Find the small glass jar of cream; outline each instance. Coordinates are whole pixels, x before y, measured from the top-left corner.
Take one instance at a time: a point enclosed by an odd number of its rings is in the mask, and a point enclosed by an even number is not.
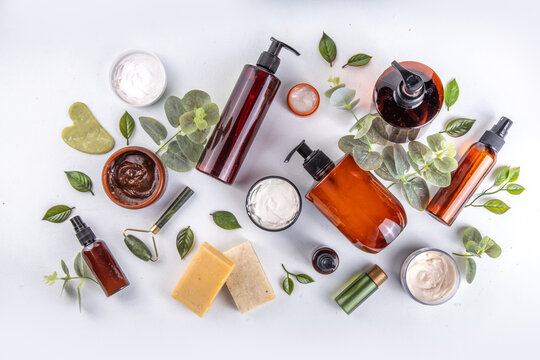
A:
[[[433,248],[423,248],[415,251],[408,256],[404,262],[401,269],[401,282],[404,289],[413,299],[425,305],[439,305],[445,303],[455,295],[460,283],[460,273],[456,262],[449,254],[441,250]]]
[[[287,98],[287,103],[290,110],[295,114],[299,116],[308,116],[314,113],[317,109],[319,105],[320,99],[319,95],[317,91],[314,87],[310,85],[305,83],[301,83],[296,85],[290,89]]]
[[[285,178],[277,176],[268,176],[257,181],[249,190],[246,199],[246,209],[249,217],[255,225],[264,230],[271,231],[281,231],[291,226],[298,218],[300,214],[302,205],[300,193],[297,188],[292,182]]]
[[[132,106],[145,106],[153,104],[163,95],[167,83],[165,69],[159,58],[153,54],[148,52],[137,50],[133,50],[121,54],[114,62],[110,72],[110,83],[115,94],[123,101]]]

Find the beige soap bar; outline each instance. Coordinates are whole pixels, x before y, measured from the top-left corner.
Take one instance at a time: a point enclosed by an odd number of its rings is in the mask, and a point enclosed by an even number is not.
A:
[[[235,263],[209,244],[204,242],[195,254],[181,278],[172,292],[171,296],[201,317],[206,313],[218,293],[235,267]]]
[[[273,290],[267,278],[250,241],[247,241],[223,253],[236,264],[236,265],[228,279],[226,284],[240,312],[244,313],[275,298]]]

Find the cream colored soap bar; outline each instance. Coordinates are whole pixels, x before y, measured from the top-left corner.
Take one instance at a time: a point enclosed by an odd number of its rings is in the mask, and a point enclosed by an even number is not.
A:
[[[244,313],[275,298],[273,290],[267,278],[251,243],[247,241],[223,253],[234,262],[236,265],[226,284],[240,312]]]
[[[235,263],[209,244],[205,242],[201,246],[196,253],[172,292],[171,296],[201,317],[206,313],[218,293],[235,267]]]

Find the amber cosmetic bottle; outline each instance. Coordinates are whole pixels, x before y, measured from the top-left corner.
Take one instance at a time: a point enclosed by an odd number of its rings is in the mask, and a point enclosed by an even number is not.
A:
[[[82,256],[88,266],[101,286],[106,295],[110,296],[129,285],[129,282],[120,267],[111,253],[106,243],[101,240],[97,240],[93,232],[82,220],[79,216],[75,216],[70,220],[75,230],[78,240],[84,247],[82,251]]]
[[[511,120],[503,116],[497,124],[493,126],[491,130],[486,131],[479,141],[473,144],[462,157],[457,168],[452,174],[451,182],[449,186],[439,190],[429,204],[427,208],[428,213],[445,225],[451,226],[463,208],[470,199],[480,184],[495,164],[498,152],[504,144],[504,138],[512,124]]]
[[[372,174],[361,169],[349,153],[335,164],[320,150],[313,151],[303,141],[287,156],[286,163],[296,151],[305,159],[303,165],[306,171],[315,179],[316,183],[306,196],[355,246],[369,253],[377,253],[386,247],[399,235],[406,225],[406,214],[401,204]]]

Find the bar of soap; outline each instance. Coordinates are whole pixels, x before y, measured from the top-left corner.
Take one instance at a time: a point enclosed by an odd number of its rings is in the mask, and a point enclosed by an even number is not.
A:
[[[206,242],[201,245],[178,282],[171,295],[175,299],[184,305],[196,314],[201,317],[206,313],[218,293],[225,283],[236,264],[228,258],[222,253],[207,243]]]
[[[275,298],[273,290],[267,278],[250,241],[247,241],[239,245],[224,252],[225,256],[235,262],[236,266],[227,280],[226,284],[240,312],[244,313]]]

